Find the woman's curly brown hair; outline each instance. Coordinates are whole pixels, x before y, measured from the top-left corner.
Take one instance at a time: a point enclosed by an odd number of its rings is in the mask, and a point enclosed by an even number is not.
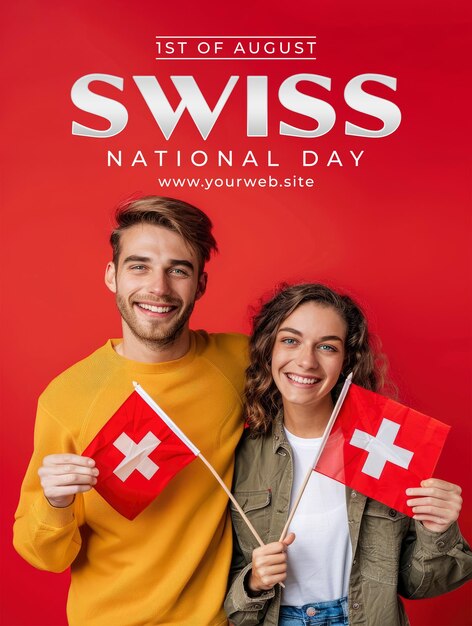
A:
[[[272,352],[278,330],[282,322],[302,304],[310,301],[334,309],[346,323],[345,358],[340,378],[333,392],[334,398],[338,395],[346,376],[352,371],[353,382],[369,390],[376,391],[383,388],[385,380],[386,359],[380,354],[376,355],[372,346],[365,316],[359,306],[348,296],[339,294],[323,284],[302,284],[291,286],[284,284],[277,289],[275,296],[265,303],[253,319],[253,330],[249,345],[250,355],[250,364],[246,372],[245,399],[245,418],[253,435],[267,433],[274,418],[282,410],[282,397],[273,380],[271,369]]]

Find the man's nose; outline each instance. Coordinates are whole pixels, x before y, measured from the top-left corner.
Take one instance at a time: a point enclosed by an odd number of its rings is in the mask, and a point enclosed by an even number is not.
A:
[[[156,295],[168,295],[170,292],[170,288],[169,277],[166,271],[162,270],[156,270],[150,275],[150,279],[148,285],[149,290]]]

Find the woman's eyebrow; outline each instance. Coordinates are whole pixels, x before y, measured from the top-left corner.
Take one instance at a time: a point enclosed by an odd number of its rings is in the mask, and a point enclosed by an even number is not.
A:
[[[302,336],[302,333],[299,331],[295,329],[288,327],[282,327],[284,328],[279,328],[278,333],[283,332],[289,332],[295,334],[299,336]]]
[[[303,336],[302,332],[299,331],[295,329],[288,327],[283,327],[278,330],[278,333],[283,332],[289,332],[298,336]],[[343,342],[343,339],[341,337],[334,335],[328,335],[320,338],[319,341],[338,341]]]

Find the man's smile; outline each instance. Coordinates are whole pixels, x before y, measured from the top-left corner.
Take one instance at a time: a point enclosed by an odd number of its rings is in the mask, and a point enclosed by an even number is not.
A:
[[[167,314],[176,309],[177,309],[177,305],[161,304],[151,304],[139,302],[135,302],[134,304],[141,309],[148,312],[156,314]]]

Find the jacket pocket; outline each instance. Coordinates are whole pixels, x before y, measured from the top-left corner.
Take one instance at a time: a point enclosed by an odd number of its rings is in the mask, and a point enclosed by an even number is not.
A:
[[[266,542],[269,534],[270,522],[270,515],[271,493],[270,489],[260,491],[237,491],[233,494],[236,500],[263,541]],[[246,523],[232,502],[230,503],[233,526],[235,534],[241,548],[247,555],[251,556],[253,549],[259,545]]]
[[[362,516],[359,538],[359,553],[361,574],[366,578],[391,585],[397,585],[402,541],[409,527],[409,518],[405,515],[374,500],[368,499]]]

